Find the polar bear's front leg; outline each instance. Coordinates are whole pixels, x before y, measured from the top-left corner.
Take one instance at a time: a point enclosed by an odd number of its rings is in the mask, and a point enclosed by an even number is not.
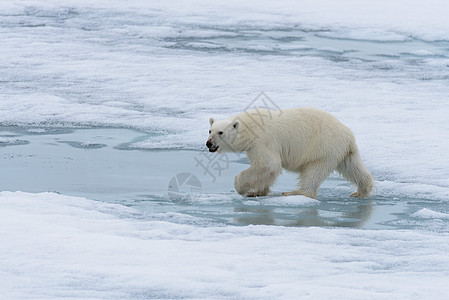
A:
[[[266,196],[270,192],[270,187],[274,182],[276,178],[279,173],[266,167],[257,167],[251,166],[251,167],[243,171],[235,177],[234,184],[235,189],[240,195],[248,197]]]
[[[242,178],[244,178],[243,171],[236,176],[235,177],[234,182],[234,186],[236,190],[240,195],[245,196],[249,190],[249,184]]]

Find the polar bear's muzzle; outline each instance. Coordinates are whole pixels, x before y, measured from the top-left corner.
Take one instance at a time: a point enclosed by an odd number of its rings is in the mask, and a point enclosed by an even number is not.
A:
[[[215,152],[217,151],[219,147],[218,145],[214,145],[209,139],[206,143],[206,145],[209,149],[209,152]]]

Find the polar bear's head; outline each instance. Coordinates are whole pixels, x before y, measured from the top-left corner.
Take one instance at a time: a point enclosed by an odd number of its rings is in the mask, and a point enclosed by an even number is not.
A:
[[[210,118],[209,122],[210,124],[209,136],[206,145],[209,149],[210,152],[214,152],[218,151],[218,153],[229,152],[233,152],[237,151],[235,148],[235,141],[238,133],[239,125],[239,120],[232,120],[228,119],[224,120],[215,120],[214,118]]]

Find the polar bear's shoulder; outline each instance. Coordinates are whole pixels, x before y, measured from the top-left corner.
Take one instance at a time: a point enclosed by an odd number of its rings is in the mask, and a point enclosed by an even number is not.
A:
[[[280,110],[272,110],[261,108],[256,108],[258,109],[253,109],[247,110],[243,112],[233,116],[229,119],[239,121],[244,124],[262,123],[269,120],[275,119],[281,116],[283,116],[282,115],[284,111]]]

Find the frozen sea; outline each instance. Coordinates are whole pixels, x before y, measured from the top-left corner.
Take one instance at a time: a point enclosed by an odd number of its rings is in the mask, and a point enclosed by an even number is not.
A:
[[[356,0],[326,1],[145,1],[74,1],[12,0],[0,4],[0,299],[449,299],[449,53],[449,5],[444,1],[377,0],[366,4]],[[209,117],[222,118],[258,105],[273,108],[314,107],[329,111],[353,130],[364,161],[376,180],[376,191],[371,199],[353,199],[348,196],[355,189],[334,173],[321,187],[317,200],[299,196],[281,197],[280,193],[295,188],[296,175],[284,172],[268,197],[242,198],[233,189],[233,177],[249,165],[244,154],[211,155],[204,151]]]

